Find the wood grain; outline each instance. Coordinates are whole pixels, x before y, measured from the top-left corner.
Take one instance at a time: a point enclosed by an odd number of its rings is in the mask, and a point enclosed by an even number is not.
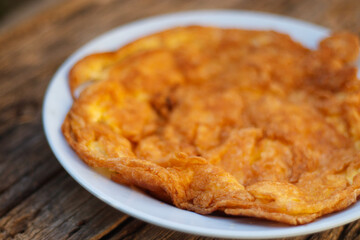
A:
[[[317,1],[305,0],[301,1],[295,0],[197,0],[193,1],[169,0],[160,1],[150,0],[126,0],[122,1],[110,0],[53,0],[51,5],[23,20],[19,24],[8,29],[0,35],[0,239],[182,239],[213,239],[178,232],[151,225],[128,216],[108,206],[88,193],[66,174],[54,157],[42,132],[41,115],[42,100],[49,81],[56,70],[67,57],[78,48],[93,38],[115,27],[139,19],[155,15],[180,11],[202,9],[237,9],[267,12],[289,16],[322,25],[333,30],[349,30],[360,35],[360,0],[323,0]],[[292,238],[293,240],[318,239],[360,239],[360,220],[356,222],[320,233]]]

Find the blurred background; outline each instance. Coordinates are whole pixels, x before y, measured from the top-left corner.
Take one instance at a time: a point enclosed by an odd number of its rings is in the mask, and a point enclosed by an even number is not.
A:
[[[93,15],[95,20],[95,16],[101,16],[99,14],[119,11],[127,16],[112,16],[112,20],[121,20],[113,22],[115,26],[122,22],[121,19],[133,20],[138,18],[157,14],[195,9],[223,8],[232,9],[243,9],[268,12],[295,17],[324,25],[335,30],[341,28],[347,28],[358,32],[360,19],[360,5],[359,1],[349,0],[319,0],[315,1],[303,0],[232,0],[198,0],[194,1],[184,0],[165,0],[161,1],[141,0],[133,0],[135,1],[123,0],[118,1],[112,0],[0,0],[0,33],[10,28],[20,22],[30,18],[45,10],[54,9],[54,14],[66,11],[79,21],[82,15]],[[101,22],[102,27],[107,28],[107,23]],[[66,10],[58,6],[67,6]],[[88,18],[89,23],[95,24]],[[110,17],[104,15],[101,17]]]

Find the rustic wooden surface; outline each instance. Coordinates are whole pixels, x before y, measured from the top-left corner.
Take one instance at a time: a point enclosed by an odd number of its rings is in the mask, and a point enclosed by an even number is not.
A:
[[[334,30],[345,29],[360,35],[360,0],[324,0],[320,1],[308,0],[245,0],[241,1],[231,0],[204,0],[186,1],[126,0],[122,1],[110,0],[51,0],[51,5],[43,0],[35,0],[33,10],[22,10],[24,14],[11,14],[11,21],[0,22],[1,29],[7,29],[0,33],[0,239],[184,239],[210,239],[169,230],[151,225],[126,215],[108,206],[87,192],[66,173],[59,164],[50,150],[43,133],[41,119],[41,109],[44,92],[54,72],[69,55],[89,40],[115,27],[138,19],[164,13],[198,9],[238,9],[260,11],[284,15],[316,23]],[[314,239],[360,239],[360,220],[350,224],[320,233],[292,238],[297,240]],[[31,8],[30,0],[26,5]]]

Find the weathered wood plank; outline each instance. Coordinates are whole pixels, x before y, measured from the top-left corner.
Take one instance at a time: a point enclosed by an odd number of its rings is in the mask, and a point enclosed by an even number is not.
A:
[[[344,225],[344,230],[339,237],[339,239],[349,240],[354,239],[360,240],[360,221],[356,221],[354,222],[349,224],[345,226]]]
[[[214,240],[219,238],[214,238],[198,236],[190,234],[183,233],[162,228],[151,224],[144,224],[142,221],[134,219],[121,229],[115,229],[110,233],[100,240],[113,240],[122,239],[126,240],[135,239],[161,240],[181,239],[186,240]],[[301,237],[287,238],[285,240],[303,240],[307,239],[307,236],[299,236]],[[327,239],[326,237],[322,239]]]
[[[51,156],[50,152],[51,153],[45,143],[45,139],[41,132],[42,131],[41,126],[36,126],[33,124],[29,124],[25,126],[20,126],[10,132],[8,136],[4,136],[4,138],[0,140],[0,144],[2,144],[3,148],[1,152],[6,158],[1,161],[0,166],[0,192],[7,188],[17,181],[21,176],[25,175],[32,170],[42,162],[46,160],[45,157]],[[44,149],[45,147],[46,151],[36,152],[34,150]],[[40,134],[34,135],[34,129],[39,131]],[[47,156],[43,156],[43,154],[47,154]]]
[[[58,67],[72,52],[91,39],[115,27],[138,19],[154,15],[187,10],[223,8],[262,11],[290,16],[323,25],[333,30],[347,29],[360,34],[360,4],[357,0],[305,1],[289,0],[260,0],[256,1],[242,0],[207,0],[185,1],[178,0],[154,1],[128,0],[124,1],[106,0],[66,0],[38,14],[31,19],[0,35],[0,201],[0,215],[5,214],[0,220],[0,238],[13,237],[20,239],[140,239],[211,239],[181,233],[154,226],[131,218],[104,204],[86,192],[65,173],[54,159],[41,131],[41,103],[47,85],[51,77]],[[292,238],[297,240],[310,239],[359,239],[360,220],[348,225],[309,236]]]
[[[147,226],[152,226],[151,224],[147,224],[140,220],[139,220],[132,218],[130,219],[129,219],[121,225],[120,225],[107,234],[102,237],[101,240],[125,239],[134,239],[136,235],[137,236],[138,236],[142,229],[146,227]],[[147,239],[151,236],[146,236]]]
[[[92,196],[75,182],[65,173],[61,172],[34,194],[23,201],[13,209],[4,217],[0,219],[0,239],[10,238],[25,239],[62,239],[82,237],[87,238],[90,236],[95,237],[100,237],[110,231],[129,217],[113,209]]]
[[[333,240],[341,239],[340,237],[345,227],[346,226],[343,226],[329,230],[318,233],[312,235],[307,238],[309,240],[320,240],[324,239]]]
[[[68,239],[73,240],[90,238],[88,239],[100,239],[105,236],[115,228],[121,226],[126,221],[133,218],[126,215],[122,215],[118,211],[107,206],[100,211],[97,215],[89,220],[89,222],[86,222],[87,226],[83,228],[81,224],[76,230],[76,232],[72,232],[68,235]],[[114,219],[114,215],[121,215],[117,219]]]

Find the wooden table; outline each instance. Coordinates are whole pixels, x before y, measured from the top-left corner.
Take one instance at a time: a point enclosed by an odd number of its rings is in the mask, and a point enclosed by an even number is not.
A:
[[[48,1],[36,0],[32,11],[32,5],[27,3],[30,8],[22,9],[25,14],[13,14],[11,21],[6,21],[2,24],[0,34],[0,239],[176,239],[209,239],[165,229],[137,220],[110,207],[91,195],[69,176],[58,163],[48,145],[43,132],[41,120],[41,108],[45,90],[54,72],[69,55],[89,40],[117,26],[142,18],[165,13],[198,9],[236,9],[261,11],[284,15],[319,24],[334,30],[345,29],[360,34],[360,0],[326,0],[322,1],[306,0],[260,0],[256,1],[212,0],[180,1],[132,0],[119,1],[111,0],[52,0]],[[360,239],[360,220],[347,225],[312,235],[297,237],[292,239]]]

